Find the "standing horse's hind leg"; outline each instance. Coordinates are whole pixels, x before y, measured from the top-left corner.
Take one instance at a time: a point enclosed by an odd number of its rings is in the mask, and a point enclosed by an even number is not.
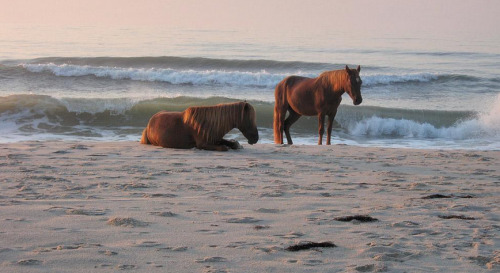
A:
[[[293,144],[290,134],[289,130],[292,124],[296,122],[296,121],[302,116],[291,109],[289,109],[289,115],[284,122],[284,130],[287,140],[288,144]]]
[[[278,144],[283,144],[283,135],[285,119],[287,108],[285,107],[278,107],[278,105],[275,106],[274,117],[274,133],[275,143]]]

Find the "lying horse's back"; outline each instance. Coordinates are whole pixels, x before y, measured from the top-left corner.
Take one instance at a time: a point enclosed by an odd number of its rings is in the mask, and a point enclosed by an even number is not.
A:
[[[189,127],[185,126],[183,120],[184,112],[174,112],[162,111],[153,115],[143,133],[141,140],[141,144],[150,144],[167,148],[192,148],[196,146],[195,140],[192,136],[192,132]]]

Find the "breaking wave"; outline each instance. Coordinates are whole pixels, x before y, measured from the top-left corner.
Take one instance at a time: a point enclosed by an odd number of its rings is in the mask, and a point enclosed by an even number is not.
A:
[[[71,77],[94,76],[100,78],[107,78],[115,80],[125,80],[159,82],[164,82],[172,84],[203,85],[244,86],[266,88],[274,88],[278,82],[291,73],[281,73],[271,72],[265,69],[258,71],[225,70],[217,69],[197,69],[152,68],[120,67],[61,64],[48,63],[46,64],[22,64],[21,67],[32,73],[41,73],[46,72],[58,77]],[[361,74],[365,86],[395,84],[415,83],[424,82],[424,83],[438,80],[443,81],[454,81],[458,80],[475,81],[481,80],[472,76],[428,73],[404,73],[400,74]],[[309,77],[317,77],[319,73],[306,72],[298,70],[291,74]]]

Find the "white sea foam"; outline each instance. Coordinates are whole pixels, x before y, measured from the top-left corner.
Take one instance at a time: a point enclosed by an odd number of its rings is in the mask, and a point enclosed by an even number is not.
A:
[[[390,84],[394,83],[415,82],[427,82],[438,79],[439,75],[432,73],[405,73],[403,74],[371,74],[365,75],[361,74],[362,80],[364,85]]]
[[[23,64],[22,67],[33,73],[48,72],[56,76],[67,77],[92,76],[103,78],[108,78],[118,80],[150,81],[167,82],[173,84],[212,85],[241,86],[249,86],[265,88],[273,88],[284,78],[290,74],[277,73],[273,73],[263,70],[257,72],[251,71],[231,71],[211,69],[212,70],[182,70],[166,68],[131,68],[100,66],[61,64],[48,63],[50,64]],[[364,85],[388,84],[410,82],[427,82],[438,79],[439,75],[430,73],[414,73],[410,74],[373,74],[361,75]],[[318,76],[317,74],[298,71],[292,74],[309,77],[314,77]]]
[[[424,139],[435,139],[439,138],[444,139],[458,140],[477,139],[492,138],[496,139],[500,138],[500,95],[498,95],[494,104],[490,111],[480,114],[476,118],[457,122],[455,125],[448,127],[442,127],[438,128],[428,123],[421,123],[414,121],[405,119],[383,118],[375,116],[357,122],[349,126],[349,132],[353,135],[358,136],[381,137],[413,138]]]
[[[272,74],[262,70],[258,72],[238,71],[210,70],[182,70],[159,68],[126,68],[101,66],[73,65],[66,64],[58,65],[51,63],[49,64],[27,64],[21,65],[29,71],[37,73],[44,72],[49,72],[57,76],[67,77],[92,76],[109,78],[119,80],[124,79],[140,81],[153,81],[166,82],[174,84],[213,85],[250,86],[273,88],[282,79],[287,75],[283,74]]]

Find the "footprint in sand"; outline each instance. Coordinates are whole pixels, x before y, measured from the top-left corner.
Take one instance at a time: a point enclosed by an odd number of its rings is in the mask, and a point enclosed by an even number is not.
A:
[[[161,243],[159,243],[155,241],[140,241],[142,242],[137,242],[132,244],[133,247],[143,247],[147,248],[152,247],[156,247],[161,246]]]
[[[147,222],[143,222],[135,219],[134,218],[130,218],[112,217],[114,218],[110,218],[107,222],[108,225],[124,227],[129,227],[133,228],[138,227],[145,227],[149,225]]]
[[[84,145],[77,144],[75,145],[70,146],[71,149],[81,150],[85,150],[89,149],[88,147]]]
[[[178,214],[176,214],[170,211],[166,211],[164,212],[151,212],[148,214],[152,215],[164,217],[174,217]]]
[[[145,198],[172,198],[177,196],[178,195],[167,193],[145,193],[141,195]]]
[[[283,234],[274,235],[274,236],[284,238],[291,239],[303,237],[306,234],[304,234],[300,232],[290,232],[288,233],[283,235]]]
[[[25,259],[17,261],[17,263],[18,265],[27,266],[39,265],[42,264],[42,261],[34,259]]]
[[[298,263],[301,264],[302,264],[306,266],[315,266],[320,265],[324,263],[324,261],[315,259],[310,259],[308,260],[299,260]]]
[[[391,225],[392,227],[409,228],[413,228],[418,226],[421,224],[409,221],[401,221],[403,222],[399,222],[393,223]]]
[[[270,229],[271,227],[268,225],[255,225],[253,228],[253,229],[258,230]]]
[[[358,272],[383,272],[387,271],[387,269],[386,267],[382,265],[369,264],[367,265],[357,266],[353,268]]]
[[[94,216],[98,216],[106,214],[107,213],[103,210],[97,209],[93,210],[75,209],[67,209],[66,212],[67,215],[79,215]]]
[[[183,252],[188,250],[188,247],[184,246],[180,246],[178,247],[163,247],[155,249],[158,251],[162,251],[171,252],[169,251],[176,252]]]
[[[212,235],[221,234],[227,231],[223,230],[216,230],[200,229],[202,230],[197,230],[195,231],[200,233]]]
[[[261,220],[253,218],[254,217],[241,217],[237,218],[232,218],[226,219],[226,222],[229,223],[253,223],[260,222]]]
[[[113,256],[118,254],[119,253],[109,250],[102,250],[98,251],[99,254],[103,254],[107,256]]]
[[[207,266],[203,272],[206,273],[227,273],[231,272],[226,269],[212,268],[214,267],[208,266]]]
[[[137,268],[137,266],[133,265],[118,265],[116,268],[120,270],[132,270]]]
[[[223,257],[206,257],[202,259],[198,259],[194,261],[197,263],[208,263],[223,262],[227,262],[227,259]]]
[[[260,208],[256,210],[256,212],[263,213],[278,213],[281,211],[278,209],[270,209],[264,208]]]
[[[419,255],[410,252],[402,251],[392,247],[380,246],[375,246],[361,251],[361,254],[365,254],[371,257],[377,261],[390,261],[403,262],[410,259],[417,257]]]

